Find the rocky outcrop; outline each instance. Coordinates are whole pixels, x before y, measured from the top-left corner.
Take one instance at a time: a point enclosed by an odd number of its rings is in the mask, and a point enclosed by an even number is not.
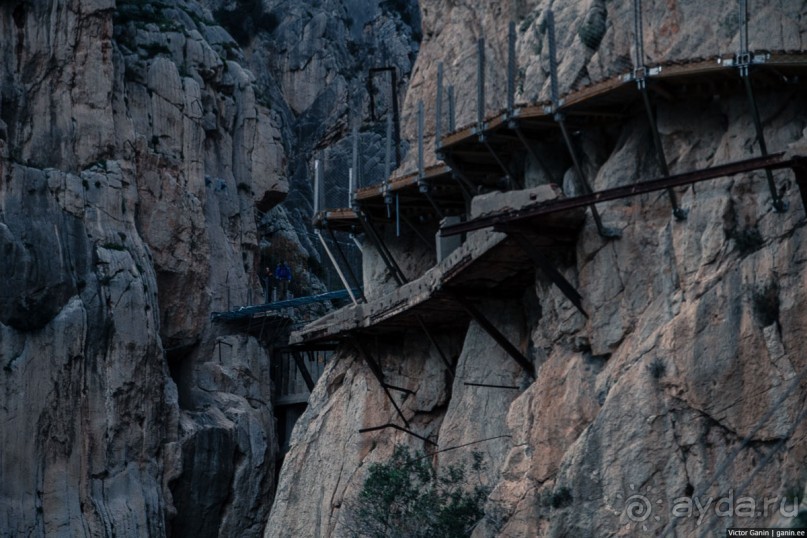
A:
[[[484,516],[473,536],[631,536],[668,530],[680,536],[700,535],[707,527],[789,525],[795,512],[791,498],[804,496],[803,360],[805,295],[804,210],[797,188],[786,172],[776,177],[791,210],[777,214],[761,172],[682,188],[678,195],[690,212],[687,222],[674,221],[664,193],[600,204],[605,224],[623,232],[621,240],[602,240],[589,218],[574,249],[557,253],[556,264],[581,293],[590,316],[585,318],[540,274],[521,300],[487,300],[478,306],[531,360],[538,371],[534,383],[523,380],[520,369],[472,322],[465,333],[440,335],[456,366],[456,379],[448,384],[440,360],[418,332],[401,334],[400,341],[365,339],[393,384],[415,392],[406,398],[394,396],[414,431],[440,444],[431,461],[442,468],[479,449],[490,466],[482,479],[492,488]],[[357,429],[399,421],[374,377],[349,346],[323,375],[294,433],[265,536],[349,536],[349,513],[371,462],[385,461],[398,443],[432,451],[425,443],[397,430],[360,434]],[[505,48],[499,32],[511,17],[517,21],[522,101],[547,98],[544,19],[549,2],[478,3],[423,3],[424,38],[405,106],[410,111],[420,98],[431,106],[437,61],[443,61],[452,80],[473,80],[468,51],[483,32],[491,49],[488,96],[503,95]],[[663,102],[658,106],[658,124],[673,173],[740,159],[759,152],[744,96],[723,93],[685,103]],[[628,7],[599,2],[555,3],[562,92],[612,74],[615,66],[630,65],[632,14]],[[648,63],[729,53],[737,49],[737,32],[728,9],[688,2],[644,3]],[[645,120],[640,116],[603,131],[582,131],[576,140],[584,152],[586,170],[598,190],[657,174]],[[774,91],[759,98],[769,148],[779,151],[807,145],[799,111],[802,98]],[[751,13],[752,49],[805,48],[795,6],[771,7]],[[776,508],[760,514],[684,514],[671,510],[675,500],[713,501],[731,494],[772,500]],[[555,182],[570,185],[570,165],[543,148],[558,177],[528,173],[528,184]],[[473,84],[457,85],[459,125],[475,116]],[[464,385],[468,381],[521,387],[499,391]],[[632,502],[647,499],[650,512],[637,512]]]
[[[0,534],[35,536],[159,536],[189,532],[201,535],[255,535],[261,533],[273,489],[276,442],[271,405],[267,355],[254,338],[222,335],[209,321],[209,312],[245,304],[261,290],[255,274],[258,240],[254,207],[268,210],[288,192],[280,119],[260,98],[237,43],[214,21],[209,11],[192,2],[156,3],[73,0],[32,4],[14,1],[0,8],[2,74],[0,112],[0,333],[2,452],[0,459]]]

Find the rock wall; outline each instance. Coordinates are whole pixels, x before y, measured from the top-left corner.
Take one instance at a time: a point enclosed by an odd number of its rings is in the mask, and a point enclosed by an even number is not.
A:
[[[479,306],[535,364],[538,377],[533,383],[473,322],[464,334],[440,335],[457,367],[453,382],[421,334],[403,334],[400,341],[362,340],[380,360],[391,382],[415,393],[398,401],[413,430],[436,441],[441,449],[465,446],[432,456],[438,468],[468,456],[470,450],[482,450],[490,467],[483,478],[493,491],[474,536],[628,536],[672,530],[675,536],[698,536],[709,527],[790,525],[780,501],[804,496],[804,356],[805,294],[804,209],[793,178],[786,171],[775,176],[791,209],[774,213],[763,173],[743,174],[679,190],[679,198],[690,211],[686,222],[675,222],[664,192],[600,205],[605,224],[623,231],[621,240],[602,240],[589,218],[574,249],[557,253],[556,264],[581,293],[590,316],[587,320],[540,274],[522,299],[486,301]],[[390,429],[359,435],[358,428],[399,421],[372,374],[348,346],[317,383],[309,409],[296,427],[264,536],[350,536],[349,512],[371,463],[388,459],[395,444],[434,450],[412,436]],[[460,3],[421,2],[424,38],[404,107],[411,111],[420,98],[431,106],[437,61],[443,61],[454,80],[473,80],[472,71],[465,72],[476,37],[485,34],[491,47],[488,64],[502,66],[507,53],[500,33],[510,17],[517,20],[519,63],[524,68],[520,101],[547,98],[545,46],[543,19],[550,2]],[[658,125],[673,174],[758,154],[753,127],[743,95],[724,94],[658,105]],[[583,79],[595,81],[630,56],[633,17],[629,6],[602,2],[555,3],[563,92]],[[644,3],[647,62],[732,52],[737,45],[735,6],[679,1]],[[644,118],[639,116],[607,129],[579,133],[587,170],[596,190],[658,175]],[[770,151],[807,148],[802,97],[785,89],[758,95]],[[751,11],[751,49],[804,49],[804,12],[794,3],[782,3]],[[705,501],[732,493],[773,501],[776,507],[755,518],[735,511],[728,517],[673,516],[674,499]],[[551,148],[542,148],[558,175],[551,178],[528,171],[530,183],[555,182],[568,187],[572,170]],[[460,126],[474,118],[475,86],[467,82],[457,87]],[[603,30],[596,48],[577,31],[599,16]],[[647,498],[652,511],[639,518],[627,506],[638,494]],[[464,385],[465,381],[521,386],[519,391],[497,391]],[[488,95],[502,95],[504,70],[489,77]]]
[[[0,334],[2,449],[0,457],[0,535],[73,536],[257,535],[262,531],[274,485],[275,438],[267,354],[251,337],[227,336],[209,322],[209,313],[245,304],[261,291],[253,271],[259,249],[254,206],[267,210],[288,192],[280,119],[259,97],[238,45],[201,6],[192,2],[163,3],[56,0],[44,3],[9,2],[0,7],[0,96]]]

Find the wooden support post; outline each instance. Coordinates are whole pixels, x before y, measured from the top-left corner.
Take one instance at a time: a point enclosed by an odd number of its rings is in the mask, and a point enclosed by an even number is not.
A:
[[[493,340],[524,369],[526,373],[534,379],[536,375],[534,367],[530,360],[521,353],[493,324],[489,319],[483,315],[481,311],[474,306],[473,303],[464,297],[460,293],[453,291],[449,291],[450,294]]]
[[[296,351],[291,351],[292,356],[296,364],[297,368],[302,376],[305,383],[310,393],[314,389],[315,383],[309,372],[307,367],[306,367],[304,358]]]

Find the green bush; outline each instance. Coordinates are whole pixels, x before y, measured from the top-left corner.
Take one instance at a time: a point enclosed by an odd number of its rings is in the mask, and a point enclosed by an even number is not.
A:
[[[469,536],[474,526],[484,515],[483,507],[490,490],[478,478],[484,468],[481,453],[474,453],[471,469],[478,476],[476,485],[469,484],[469,475],[466,464],[452,465],[436,474],[427,457],[420,453],[411,453],[407,447],[398,444],[389,462],[371,464],[368,475],[356,501],[347,508],[347,524],[352,536],[373,538],[392,537],[423,538],[436,536],[449,538]]]

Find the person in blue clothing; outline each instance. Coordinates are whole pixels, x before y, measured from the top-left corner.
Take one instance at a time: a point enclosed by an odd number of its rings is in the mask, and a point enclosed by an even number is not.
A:
[[[291,271],[284,261],[278,264],[275,270],[274,275],[276,281],[279,287],[279,293],[278,300],[282,300],[286,299],[288,287],[292,279]]]

